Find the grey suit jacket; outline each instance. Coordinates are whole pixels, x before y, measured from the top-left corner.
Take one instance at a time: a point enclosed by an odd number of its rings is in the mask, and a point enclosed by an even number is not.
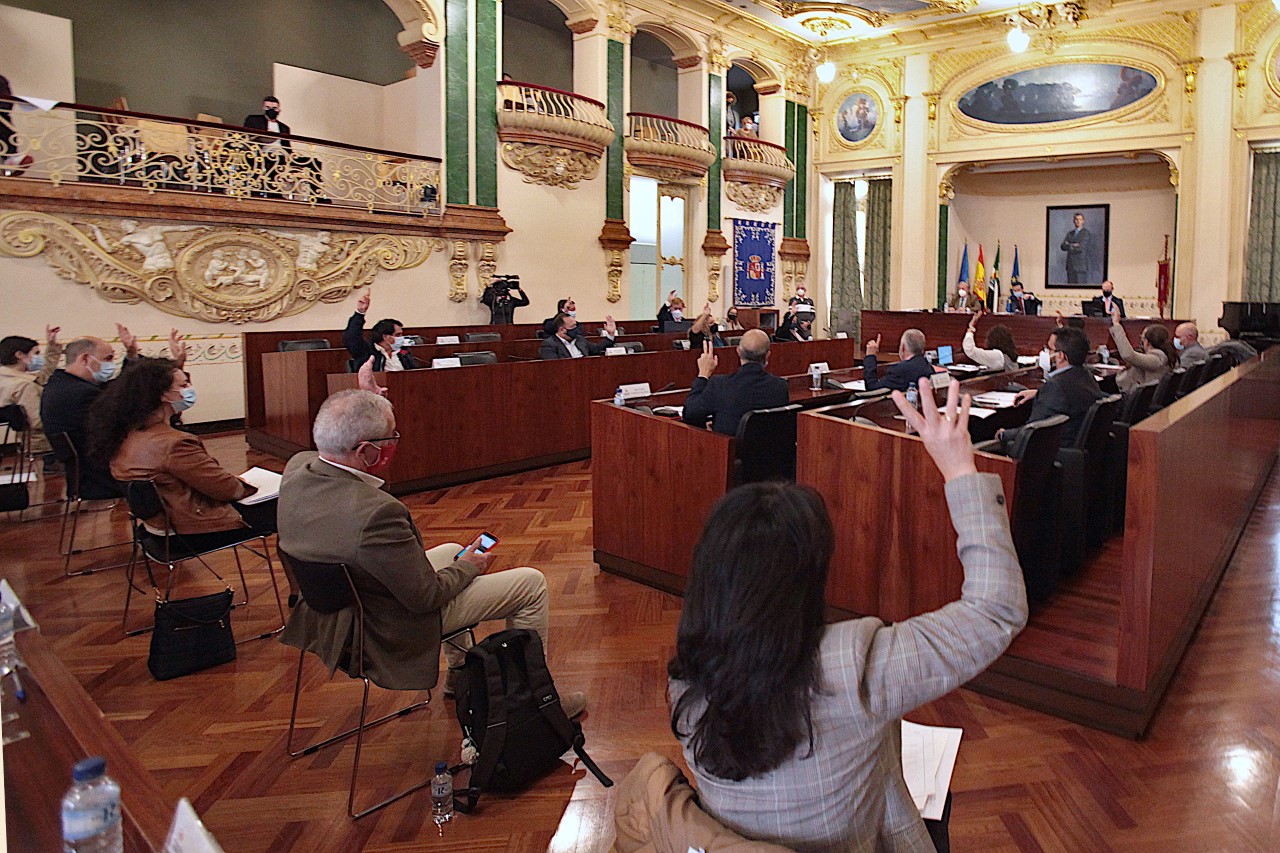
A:
[[[346,563],[364,605],[366,632],[366,674],[379,686],[394,689],[429,689],[437,684],[441,636],[440,609],[473,581],[478,569],[466,562],[457,562],[437,572],[427,562],[422,539],[407,509],[397,498],[322,460],[314,450],[296,454],[287,465],[281,487],[278,511],[279,548],[304,561]],[[352,607],[328,616],[309,609],[304,599],[294,610],[281,639],[285,644],[317,653],[333,672],[351,650],[356,624]]]
[[[974,474],[948,482],[945,491],[965,576],[960,599],[932,612],[889,625],[870,617],[828,625],[819,649],[823,691],[810,704],[815,737],[812,755],[804,746],[780,766],[762,776],[733,783],[702,772],[686,745],[685,758],[696,779],[702,807],[722,824],[745,836],[802,850],[881,851],[933,851],[929,836],[909,793],[901,771],[900,719],[902,715],[947,693],[974,677],[1001,655],[1026,622],[1027,608],[1023,579],[1010,534],[1000,479],[992,474]],[[673,705],[686,688],[685,682],[670,682]],[[691,731],[692,720],[681,724],[682,731]]]

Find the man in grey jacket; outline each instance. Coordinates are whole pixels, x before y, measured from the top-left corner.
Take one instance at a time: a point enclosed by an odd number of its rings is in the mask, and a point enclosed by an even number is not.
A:
[[[1176,328],[1174,338],[1174,346],[1179,352],[1179,366],[1185,369],[1210,360],[1210,355],[1198,341],[1198,329],[1194,323],[1187,322],[1181,324]]]

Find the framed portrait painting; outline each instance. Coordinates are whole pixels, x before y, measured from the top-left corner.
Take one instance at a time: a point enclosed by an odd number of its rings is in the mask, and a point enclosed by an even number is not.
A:
[[[875,133],[880,121],[880,111],[878,99],[870,90],[856,89],[844,98],[837,110],[835,116],[836,129],[841,139],[846,145],[858,145],[867,141]]]
[[[1045,284],[1049,288],[1087,288],[1099,286],[1108,276],[1109,219],[1110,204],[1047,207],[1046,262]]]

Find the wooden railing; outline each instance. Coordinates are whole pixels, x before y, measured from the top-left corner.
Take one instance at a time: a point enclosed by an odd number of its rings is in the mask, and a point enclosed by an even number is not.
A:
[[[571,92],[535,84],[508,80],[497,83],[497,117],[500,137],[505,141],[561,146],[584,151],[598,158],[615,136],[615,129],[608,119],[605,105],[599,101]]]
[[[136,187],[152,193],[211,193],[234,197],[271,199],[287,202],[423,215],[440,212],[440,159],[187,119],[74,104],[60,104],[46,111],[7,98],[0,113],[0,178],[60,184],[79,183]]]

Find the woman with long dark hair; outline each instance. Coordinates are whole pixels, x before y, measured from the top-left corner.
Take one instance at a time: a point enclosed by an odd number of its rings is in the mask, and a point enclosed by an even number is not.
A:
[[[824,590],[833,544],[832,528],[820,495],[804,486],[776,483],[754,484],[732,491],[714,508],[695,552],[678,632],[676,654],[669,664],[673,730],[681,741],[704,808],[722,824],[747,837],[802,850],[930,850],[931,840],[901,776],[900,716],[964,684],[998,658],[1025,623],[1027,608],[1022,576],[1010,536],[1001,483],[994,475],[977,473],[968,431],[969,397],[958,406],[958,384],[952,383],[945,412],[939,412],[926,378],[920,382],[923,414],[908,405],[900,391],[893,398],[941,471],[965,577],[961,599],[938,610],[891,625],[870,617],[826,625]]]
[[[1122,324],[1118,308],[1113,308],[1110,331],[1117,348],[1117,354],[1126,366],[1114,377],[1119,391],[1126,392],[1145,385],[1156,384],[1179,363],[1179,357],[1171,342],[1171,336],[1167,327],[1159,324],[1151,324],[1144,328],[1141,337],[1141,351],[1137,350],[1130,344]]]
[[[224,468],[207,452],[198,437],[170,426],[170,417],[195,405],[195,391],[186,373],[168,358],[139,358],[105,388],[90,409],[87,421],[90,457],[109,463],[113,477],[120,481],[153,480],[173,531],[194,547],[212,547],[241,536],[247,527],[261,533],[275,533],[276,499],[244,507],[236,502],[256,491]],[[157,532],[164,531],[165,516],[143,520]]]
[[[981,311],[970,320],[962,344],[963,351],[973,362],[989,370],[1002,371],[1010,371],[1018,369],[1018,353],[1011,333],[1008,327],[1002,324],[995,325],[988,331],[985,341],[985,348],[977,347],[975,339],[977,321],[986,313]]]

